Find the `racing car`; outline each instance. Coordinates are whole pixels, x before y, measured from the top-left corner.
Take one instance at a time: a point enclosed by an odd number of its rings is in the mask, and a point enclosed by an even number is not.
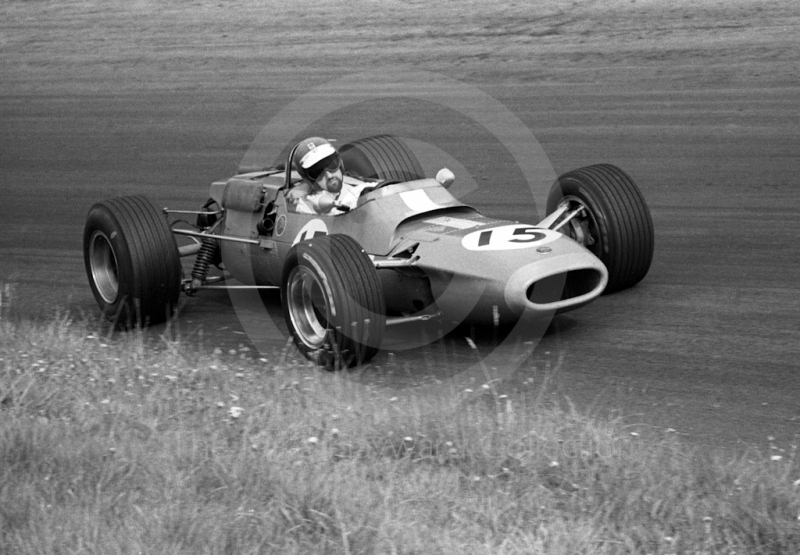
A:
[[[286,197],[301,179],[291,164],[293,151],[273,167],[242,168],[232,177],[212,183],[208,202],[199,210],[159,209],[144,196],[116,197],[93,205],[88,213],[83,238],[85,265],[91,289],[104,315],[120,328],[161,323],[173,316],[182,292],[191,297],[208,288],[233,287],[280,288],[284,321],[299,351],[310,360],[332,369],[364,364],[378,354],[387,326],[437,318],[485,324],[517,321],[522,317],[545,318],[586,305],[601,295],[631,287],[646,276],[653,256],[654,232],[650,212],[639,188],[625,172],[610,164],[591,165],[560,175],[548,195],[545,219],[533,224],[489,218],[449,193],[454,175],[444,167],[434,178],[426,177],[417,158],[401,137],[378,135],[353,141],[339,148],[346,172],[344,183],[363,188],[356,206],[337,216],[294,212]],[[191,272],[184,272],[181,258],[194,257]],[[191,225],[186,222],[187,213],[197,220]]]

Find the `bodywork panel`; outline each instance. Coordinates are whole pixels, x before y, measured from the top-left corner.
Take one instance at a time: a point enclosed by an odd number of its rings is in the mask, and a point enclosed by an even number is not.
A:
[[[387,185],[362,194],[357,207],[339,216],[311,215],[289,212],[284,196],[285,172],[268,171],[241,175],[212,184],[211,195],[225,210],[221,234],[257,240],[258,244],[221,241],[221,255],[226,269],[240,282],[255,285],[279,285],[284,261],[293,244],[320,234],[344,234],[352,237],[375,259],[408,260],[408,266],[401,269],[379,269],[386,296],[388,310],[401,314],[428,309],[433,302],[445,314],[457,320],[518,317],[524,314],[547,315],[585,305],[603,292],[608,276],[605,266],[587,249],[558,232],[526,224],[488,218],[458,200],[435,180],[427,179]],[[361,180],[346,176],[345,182],[364,184]]]

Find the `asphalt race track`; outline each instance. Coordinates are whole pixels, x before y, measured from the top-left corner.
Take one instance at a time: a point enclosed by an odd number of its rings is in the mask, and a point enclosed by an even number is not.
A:
[[[556,174],[598,161],[619,164],[637,181],[650,205],[656,228],[656,255],[650,272],[641,285],[557,318],[539,342],[517,344],[514,363],[492,356],[504,337],[498,331],[456,328],[446,338],[423,345],[438,332],[437,325],[395,329],[365,379],[398,392],[423,392],[473,367],[502,378],[503,392],[571,400],[579,410],[620,415],[640,433],[678,433],[697,444],[789,448],[800,433],[800,266],[796,226],[800,216],[800,10],[793,2],[759,3],[740,0],[723,7],[703,2],[679,2],[668,9],[653,2],[579,2],[527,15],[525,6],[507,6],[487,14],[481,2],[465,2],[460,12],[410,2],[371,8],[355,21],[329,8],[300,20],[283,13],[266,18],[258,2],[227,9],[221,4],[197,2],[194,9],[134,5],[111,12],[85,1],[43,5],[11,0],[0,10],[0,287],[6,287],[4,317],[49,318],[59,311],[96,318],[97,310],[85,277],[81,241],[85,215],[94,201],[122,194],[145,194],[162,206],[193,209],[203,204],[210,182],[232,174],[254,140],[302,94],[340,101],[307,128],[272,131],[287,142],[315,132],[345,141],[384,131],[404,136],[451,160],[464,199],[491,216],[535,222],[536,196],[551,185],[543,168],[538,191],[532,191],[507,147],[525,139],[509,126],[493,133],[477,121],[478,114],[501,121],[510,113],[532,132]],[[215,291],[184,302],[176,333],[207,348],[249,346],[273,360],[286,345],[276,292],[254,299]],[[343,87],[342,76],[378,74],[391,78],[393,71],[409,71],[413,82],[393,84],[392,95]],[[466,105],[453,100],[454,82],[468,92]],[[263,336],[258,319],[278,322]],[[284,144],[270,144],[269,161]],[[316,29],[311,39],[299,26]],[[422,345],[406,349],[409,339]]]

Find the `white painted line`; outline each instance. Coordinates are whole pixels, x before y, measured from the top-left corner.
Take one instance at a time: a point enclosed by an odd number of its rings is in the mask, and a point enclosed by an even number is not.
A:
[[[402,192],[400,194],[401,198],[410,209],[418,213],[443,208],[431,200],[423,189],[418,189],[418,190]]]

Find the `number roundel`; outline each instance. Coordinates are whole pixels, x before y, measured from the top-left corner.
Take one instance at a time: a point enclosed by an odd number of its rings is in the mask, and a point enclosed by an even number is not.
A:
[[[296,244],[302,241],[311,239],[315,237],[328,234],[328,230],[324,221],[320,219],[313,219],[306,223],[301,230],[297,234],[292,244]]]
[[[528,225],[516,224],[475,231],[463,237],[462,246],[468,250],[510,250],[537,247],[555,240],[561,237],[560,233],[548,229],[538,228]]]

